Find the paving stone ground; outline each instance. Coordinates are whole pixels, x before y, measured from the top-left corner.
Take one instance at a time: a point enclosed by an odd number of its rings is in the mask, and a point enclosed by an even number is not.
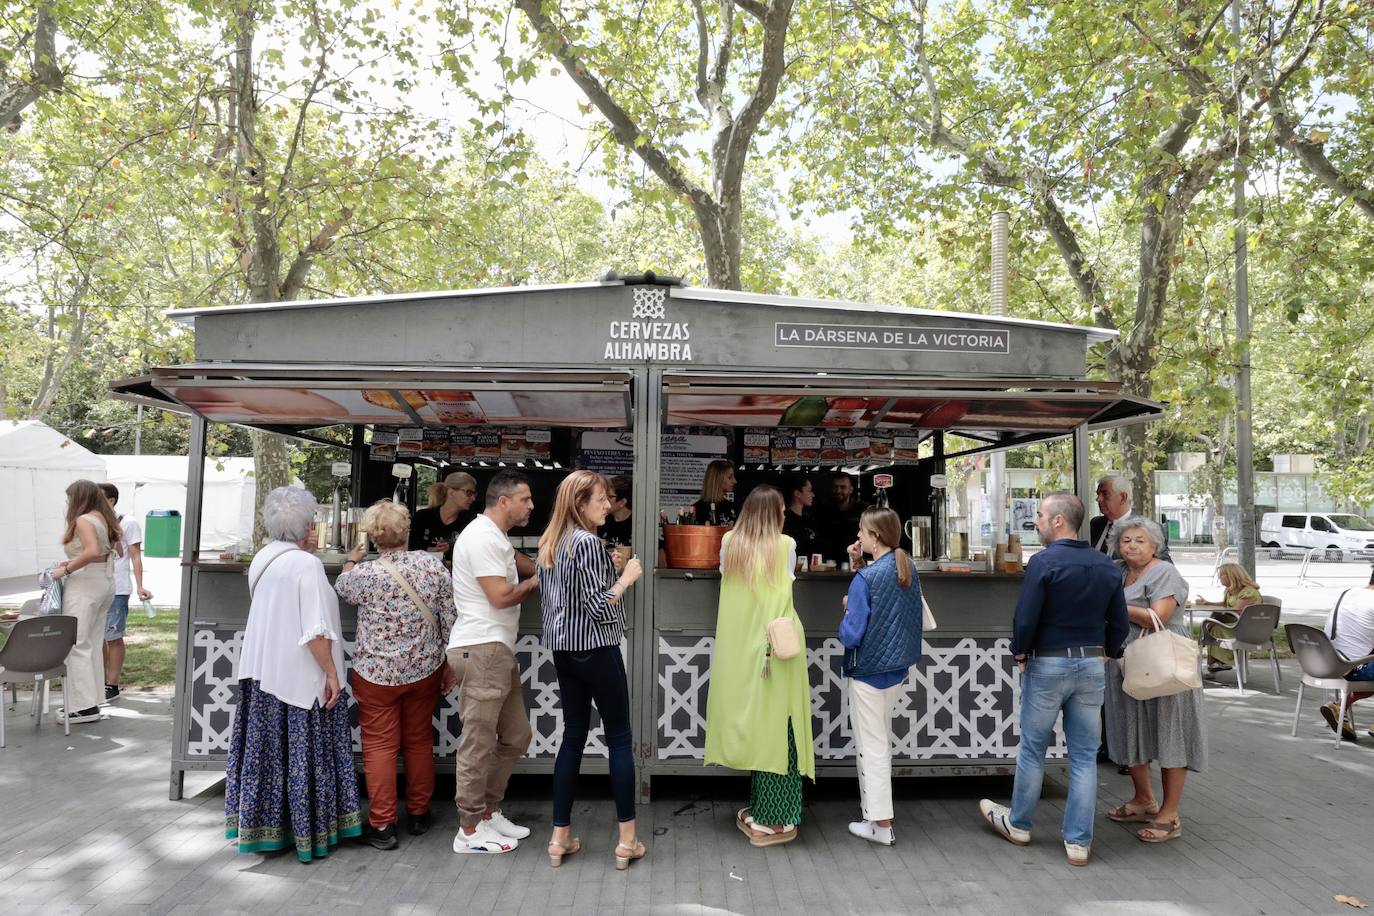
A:
[[[548,866],[543,846],[551,821],[547,778],[523,777],[506,805],[509,816],[534,828],[533,840],[505,857],[454,856],[449,848],[456,820],[451,805],[439,802],[437,829],[389,854],[351,844],[308,866],[289,855],[242,856],[222,837],[222,774],[189,774],[185,801],[166,800],[170,713],[167,695],[129,695],[99,724],[74,727],[69,739],[50,719],[35,730],[24,692],[9,716],[9,746],[0,751],[0,914],[51,913],[531,913],[817,913],[1278,914],[1354,912],[1332,897],[1345,894],[1373,903],[1374,737],[1335,750],[1310,693],[1297,738],[1289,737],[1297,673],[1289,662],[1285,695],[1249,690],[1240,698],[1231,681],[1208,688],[1206,703],[1213,769],[1188,779],[1182,838],[1159,848],[1139,843],[1128,828],[1099,817],[1091,866],[1067,866],[1058,835],[1065,791],[1062,779],[1049,779],[1030,847],[1014,848],[982,826],[975,811],[979,796],[1009,797],[1010,779],[920,779],[899,782],[896,847],[880,849],[848,836],[845,823],[859,815],[853,779],[827,779],[811,790],[799,839],[788,847],[752,849],[732,824],[747,787],[738,779],[696,778],[656,783],[655,801],[640,809],[640,831],[650,855],[623,874],[613,869],[613,811],[602,781],[589,780],[573,821],[586,847],[557,871]],[[1099,770],[1099,811],[1128,797],[1130,781],[1105,764]],[[1268,673],[1253,665],[1262,686]]]

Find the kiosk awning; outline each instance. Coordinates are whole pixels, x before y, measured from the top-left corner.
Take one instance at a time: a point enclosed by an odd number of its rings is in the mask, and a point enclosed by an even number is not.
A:
[[[208,420],[276,430],[286,427],[305,429],[344,424],[374,424],[408,426],[562,426],[590,428],[618,428],[631,426],[630,373],[615,370],[445,369],[406,367],[193,364],[153,369],[148,375],[113,382],[111,388],[114,397],[183,412],[195,412]]]
[[[667,420],[670,424],[861,429],[943,430],[989,443],[991,447],[1007,447],[1066,435],[1082,425],[1093,431],[1156,418],[1162,413],[1162,404],[1121,394],[1119,383],[1083,380],[991,378],[934,378],[817,374],[733,374],[680,371],[664,374]]]

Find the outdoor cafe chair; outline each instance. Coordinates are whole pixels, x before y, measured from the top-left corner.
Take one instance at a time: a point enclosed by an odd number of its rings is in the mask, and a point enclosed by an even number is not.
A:
[[[1352,683],[1344,677],[1359,666],[1374,660],[1374,654],[1358,659],[1347,659],[1336,650],[1327,635],[1319,628],[1301,624],[1288,624],[1285,628],[1289,643],[1295,653],[1302,675],[1299,687],[1291,734],[1296,737],[1303,696],[1304,685],[1339,693],[1339,707],[1354,729],[1353,715],[1346,706]],[[1339,749],[1343,731],[1337,726],[1334,746]]]
[[[77,634],[77,619],[69,616],[51,615],[19,620],[14,627],[0,652],[0,690],[6,683],[35,682],[35,690],[39,689],[39,682],[46,682],[55,677],[62,677],[63,700],[65,705],[68,700],[66,669],[66,660],[75,643]],[[5,747],[5,705],[0,702],[0,748]],[[70,724],[64,717],[64,733],[70,735]],[[42,711],[40,707],[37,724],[41,725]]]
[[[1203,646],[1212,645],[1233,651],[1235,656],[1235,668],[1239,690],[1243,694],[1248,663],[1248,652],[1268,651],[1272,670],[1275,693],[1281,693],[1281,676],[1277,660],[1277,653],[1274,637],[1278,627],[1281,610],[1276,604],[1260,603],[1246,607],[1239,612],[1234,623],[1227,623],[1213,618],[1202,623],[1201,642]]]

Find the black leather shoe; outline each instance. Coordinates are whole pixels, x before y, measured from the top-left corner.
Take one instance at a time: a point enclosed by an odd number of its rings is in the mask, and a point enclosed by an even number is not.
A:
[[[399,844],[397,837],[396,825],[392,823],[381,829],[369,825],[364,837],[365,842],[379,850],[395,850]]]
[[[418,836],[426,833],[432,825],[433,822],[431,812],[427,810],[418,814],[407,814],[407,832],[413,836]]]

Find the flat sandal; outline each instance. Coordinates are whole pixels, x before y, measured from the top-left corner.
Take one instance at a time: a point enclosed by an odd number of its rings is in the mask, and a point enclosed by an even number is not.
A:
[[[1137,831],[1136,836],[1143,842],[1153,844],[1161,844],[1175,839],[1183,833],[1181,819],[1176,818],[1171,822],[1151,821],[1143,828]],[[1162,833],[1162,836],[1148,836],[1143,833],[1148,830]]]
[[[1157,804],[1153,810],[1147,809],[1136,811],[1131,809],[1129,803],[1125,803],[1106,812],[1108,819],[1118,823],[1151,822],[1157,815],[1159,810]]]
[[[568,843],[561,843],[551,839],[548,844],[550,864],[555,868],[560,867],[564,857],[577,853],[581,848],[580,839],[574,836]],[[556,847],[560,851],[556,853],[553,851]]]

